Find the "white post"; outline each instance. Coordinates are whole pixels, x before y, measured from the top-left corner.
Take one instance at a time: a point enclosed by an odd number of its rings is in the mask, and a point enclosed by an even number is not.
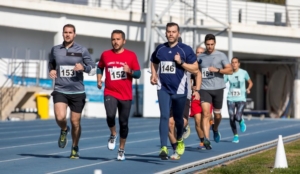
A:
[[[294,96],[293,94],[294,98],[294,118],[296,119],[300,119],[300,62],[298,62],[296,66],[296,70],[295,74],[296,74],[294,81]]]

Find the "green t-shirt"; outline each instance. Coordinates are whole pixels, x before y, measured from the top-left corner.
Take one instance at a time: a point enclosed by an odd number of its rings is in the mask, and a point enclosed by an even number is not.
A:
[[[225,83],[228,82],[229,82],[230,85],[228,93],[227,100],[235,102],[240,101],[246,101],[246,80],[247,82],[250,78],[248,72],[242,69],[240,69],[236,72],[235,72],[231,75],[224,75],[224,79]]]

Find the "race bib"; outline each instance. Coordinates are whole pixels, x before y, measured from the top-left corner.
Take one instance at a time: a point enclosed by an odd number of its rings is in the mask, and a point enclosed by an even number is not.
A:
[[[208,68],[202,68],[202,78],[213,78],[214,77],[214,73],[209,71]]]
[[[74,69],[74,66],[60,66],[60,77],[74,77],[76,76],[76,72],[72,69]]]
[[[241,95],[241,89],[236,88],[232,88],[234,89],[231,89],[230,94],[231,92],[231,96],[236,97],[242,96]]]
[[[169,61],[161,61],[161,71],[159,71],[163,74],[174,74],[176,73],[176,69],[175,62]]]
[[[110,69],[110,76],[111,80],[116,80],[127,79],[127,73],[124,71],[123,67],[119,67],[121,68],[114,68]]]

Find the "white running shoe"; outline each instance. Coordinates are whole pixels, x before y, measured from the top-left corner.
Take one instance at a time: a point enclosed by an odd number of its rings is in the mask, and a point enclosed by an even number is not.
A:
[[[184,128],[183,136],[182,134],[183,139],[187,139],[189,136],[191,132],[189,124]]]
[[[121,161],[125,160],[125,151],[120,149],[118,151],[118,155],[117,160]]]
[[[117,135],[113,136],[114,135],[111,135],[108,140],[108,149],[110,150],[114,150],[116,146]]]

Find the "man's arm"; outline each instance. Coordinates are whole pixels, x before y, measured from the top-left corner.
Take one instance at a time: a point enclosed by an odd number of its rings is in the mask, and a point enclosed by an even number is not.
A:
[[[56,70],[56,64],[53,53],[54,49],[52,46],[51,52],[49,58],[48,69],[49,73],[51,70]]]
[[[226,64],[223,69],[219,69],[218,71],[220,72],[218,73],[230,75],[234,72],[233,71],[231,64]]]
[[[96,67],[95,63],[92,59],[87,49],[85,48],[83,48],[83,53],[82,57],[83,57],[84,68],[84,72],[89,73],[89,75],[95,75]]]
[[[193,75],[195,75],[196,83],[196,89],[194,90],[199,91],[201,89],[202,79],[202,75],[199,70],[196,74]]]
[[[189,64],[182,62],[180,62],[181,66],[187,71],[194,74],[197,74],[199,70],[198,67],[198,63],[196,60],[193,64]]]

